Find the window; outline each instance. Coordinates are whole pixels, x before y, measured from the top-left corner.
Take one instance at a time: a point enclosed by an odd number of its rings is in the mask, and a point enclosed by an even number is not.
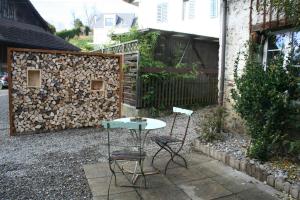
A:
[[[210,15],[212,18],[217,17],[218,8],[218,4],[217,1],[219,0],[209,0],[211,1],[210,4],[211,2],[210,9]]]
[[[157,22],[161,23],[165,23],[167,22],[168,10],[168,4],[166,3],[161,3],[157,5]]]
[[[193,19],[195,18],[195,14],[196,8],[195,10],[196,2],[195,0],[183,0],[183,11],[182,16],[183,20],[188,19]]]
[[[194,19],[195,17],[195,0],[189,0],[189,9],[188,18],[190,19]]]
[[[104,22],[106,27],[110,27],[114,25],[114,19],[112,18],[105,18],[105,22]]]
[[[30,87],[37,88],[41,87],[41,74],[40,70],[36,69],[28,69],[27,72],[27,87]]]
[[[287,31],[285,32],[279,32],[272,34],[269,37],[265,45],[265,52],[263,60],[264,60],[264,64],[267,65],[269,64],[270,60],[279,55],[283,54],[287,59],[290,55],[292,59],[292,63],[297,67],[300,67],[300,32]]]
[[[283,55],[285,59],[291,58],[291,62],[295,69],[297,77],[298,77],[299,85],[300,87],[300,32],[288,31],[283,31],[279,32],[272,33],[269,37],[265,44],[264,50],[263,61],[264,65],[267,66],[273,58],[279,55]]]

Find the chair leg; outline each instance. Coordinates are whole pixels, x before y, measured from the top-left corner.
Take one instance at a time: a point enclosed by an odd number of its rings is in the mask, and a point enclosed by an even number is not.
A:
[[[117,185],[117,181],[115,169],[116,161],[114,161],[114,165],[112,169],[111,163],[112,164],[111,162],[113,161],[109,161],[109,166],[111,173],[112,171],[112,176],[114,176],[115,184],[116,187]]]
[[[159,154],[158,153],[164,148],[159,145],[161,147],[155,154],[152,158],[151,165],[153,166],[154,161],[155,157]]]
[[[175,152],[175,156],[177,156],[183,160],[185,164],[185,167],[188,168],[186,159],[181,155],[177,152]]]
[[[111,161],[109,161],[109,167],[112,173],[110,177],[110,179],[108,189],[107,196],[107,200],[109,200],[110,194],[110,192],[111,182],[114,175],[115,181],[115,185],[117,185],[117,181],[115,171],[114,172],[116,163],[114,161],[114,166],[112,169],[111,165]]]
[[[173,162],[174,154],[173,156],[172,154],[171,159],[170,158],[165,167],[164,174],[166,175],[168,167],[168,165],[169,165],[172,160]]]
[[[140,161],[139,163],[141,171],[142,177],[143,175],[144,183],[144,187],[147,188],[147,183],[146,185],[147,181],[146,183],[146,178],[143,168],[143,161]]]
[[[167,145],[162,146],[162,148],[169,152],[171,156],[171,158],[167,163],[166,167],[165,168],[165,174],[166,174],[168,167],[168,166],[170,163],[172,161],[177,164],[186,168],[188,168],[187,166],[187,162],[184,157],[179,154],[179,153],[181,149],[181,147],[178,151],[174,151],[171,147],[166,144]],[[175,157],[177,156],[183,160],[184,162],[184,167],[183,165],[179,163],[174,160],[174,156]]]

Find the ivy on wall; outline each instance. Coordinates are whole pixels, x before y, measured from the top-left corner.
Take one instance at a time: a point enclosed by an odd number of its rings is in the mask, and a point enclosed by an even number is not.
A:
[[[145,33],[141,32],[136,28],[138,27],[133,27],[130,31],[130,32],[126,34],[114,35],[111,36],[112,40],[122,43],[127,42],[134,40],[138,40],[139,41],[138,46],[140,54],[140,61],[139,66],[142,67],[163,67],[166,65],[160,61],[154,59],[155,52],[156,46],[157,48],[158,41],[160,34],[158,31],[153,31]]]

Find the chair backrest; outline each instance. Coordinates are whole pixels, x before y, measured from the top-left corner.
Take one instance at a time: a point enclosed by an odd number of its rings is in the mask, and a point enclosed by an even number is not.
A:
[[[173,112],[176,113],[184,114],[188,116],[191,116],[193,113],[193,111],[191,110],[184,109],[176,107],[173,107]]]
[[[113,121],[102,121],[101,124],[106,130],[107,128],[108,150],[108,155],[110,159],[111,153],[111,149],[110,151],[111,144],[111,140],[110,133],[109,129],[127,129],[128,135],[129,136],[130,136],[129,131],[133,131],[137,137],[135,138],[136,140],[136,145],[133,147],[137,147],[141,153],[142,144],[143,146],[141,133],[143,129],[144,130],[147,125],[147,122],[143,121],[144,122],[131,122]],[[116,146],[124,148],[128,148],[131,146],[127,145],[129,146],[114,145]],[[126,134],[126,130],[124,130],[124,134]]]
[[[175,126],[176,120],[178,115],[180,114],[184,115],[188,117],[187,120],[186,127],[185,125],[185,130],[183,134],[179,134],[181,135],[181,138],[177,138],[181,140],[182,140],[182,145],[184,144],[186,137],[188,129],[190,123],[190,119],[193,113],[193,111],[192,110],[182,109],[184,108],[173,107],[174,118],[173,121],[170,133],[170,136],[173,136],[174,124]],[[180,126],[182,126],[185,124],[180,124]]]

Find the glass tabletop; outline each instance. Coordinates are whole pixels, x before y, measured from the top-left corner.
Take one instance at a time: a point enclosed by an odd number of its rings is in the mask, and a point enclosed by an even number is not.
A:
[[[163,128],[166,126],[166,122],[165,122],[161,120],[149,118],[142,118],[147,120],[147,124],[145,128],[147,130],[151,130]],[[131,117],[126,117],[128,118],[121,118],[113,120],[115,121],[121,121],[127,123],[125,122],[130,122]]]

